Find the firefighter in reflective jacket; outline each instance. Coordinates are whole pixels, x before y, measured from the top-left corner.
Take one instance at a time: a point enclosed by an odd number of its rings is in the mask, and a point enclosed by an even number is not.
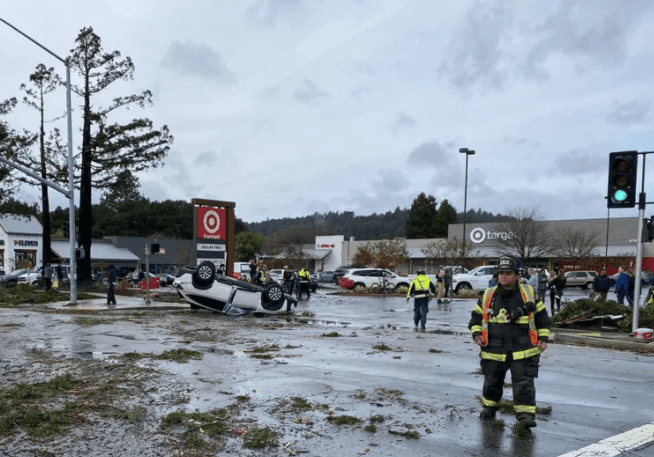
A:
[[[428,305],[430,298],[430,294],[434,294],[436,290],[434,285],[430,278],[426,275],[424,269],[417,269],[417,276],[411,283],[407,296],[407,303],[411,297],[414,297],[414,324],[417,329],[419,322],[421,325],[421,329],[425,331],[426,325],[426,321],[428,310]]]
[[[307,295],[309,299],[311,295],[310,292],[310,272],[302,267],[298,274],[300,291],[298,297],[300,297],[304,293],[308,294]]]
[[[484,377],[481,419],[494,419],[502,397],[505,376],[507,371],[511,370],[514,409],[517,421],[527,428],[535,427],[536,399],[534,380],[538,375],[538,366],[541,352],[546,349],[550,333],[550,320],[545,307],[540,298],[529,285],[519,284],[519,265],[516,259],[502,256],[499,260],[498,277],[498,285],[487,289],[472,311],[469,327],[476,344],[480,346],[481,368]]]

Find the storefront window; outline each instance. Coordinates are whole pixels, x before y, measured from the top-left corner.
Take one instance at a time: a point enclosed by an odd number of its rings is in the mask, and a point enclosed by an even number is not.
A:
[[[15,263],[19,269],[20,267],[25,268],[30,268],[36,265],[37,255],[37,251],[33,250],[15,250]],[[26,264],[29,263],[29,265]]]

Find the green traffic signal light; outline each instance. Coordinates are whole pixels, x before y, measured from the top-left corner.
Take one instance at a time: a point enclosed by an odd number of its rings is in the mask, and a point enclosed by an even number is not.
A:
[[[628,196],[627,192],[623,190],[619,189],[614,192],[613,196],[613,200],[617,202],[622,202],[626,200]]]
[[[607,206],[610,208],[633,208],[636,204],[636,187],[638,164],[638,151],[622,151],[609,153],[609,168],[608,193]]]

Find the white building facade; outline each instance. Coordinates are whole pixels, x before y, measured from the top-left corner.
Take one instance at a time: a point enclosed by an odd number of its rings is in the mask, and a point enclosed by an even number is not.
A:
[[[30,266],[36,266],[43,260],[42,241],[42,237],[43,227],[35,216],[29,216],[6,214],[0,216],[0,257],[1,267],[7,272],[17,269],[21,262],[25,265],[30,261]]]

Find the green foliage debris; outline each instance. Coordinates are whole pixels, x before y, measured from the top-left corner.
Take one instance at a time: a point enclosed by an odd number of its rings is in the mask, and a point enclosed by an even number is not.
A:
[[[353,416],[345,415],[341,416],[328,416],[326,420],[332,423],[332,424],[341,425],[345,424],[348,425],[353,425],[359,423],[361,420]]]
[[[197,351],[191,351],[184,349],[175,349],[166,351],[157,357],[158,359],[167,360],[171,360],[175,361],[179,363],[185,363],[189,360],[193,358],[200,358],[201,354]]]
[[[388,351],[392,348],[383,343],[379,343],[375,345],[374,344],[373,349],[381,351]]]
[[[341,335],[338,332],[334,331],[333,332],[327,333],[322,334],[322,336],[327,337],[338,337]]]
[[[262,448],[277,445],[277,435],[273,432],[265,428],[255,429],[249,431],[244,437],[244,446],[248,448]]]

